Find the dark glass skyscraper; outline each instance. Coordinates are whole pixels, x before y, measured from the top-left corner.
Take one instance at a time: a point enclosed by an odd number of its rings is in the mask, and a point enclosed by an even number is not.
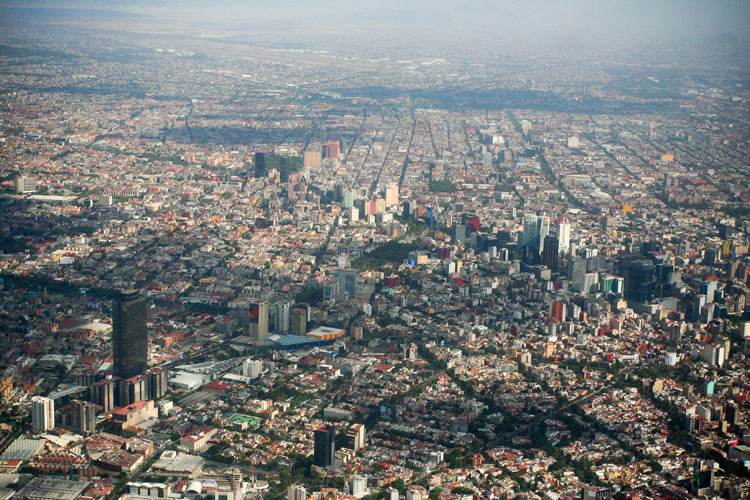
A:
[[[543,259],[544,265],[554,273],[557,273],[558,269],[558,264],[559,242],[558,238],[553,236],[545,236],[543,244]]]
[[[335,457],[335,428],[331,425],[324,425],[314,431],[314,465],[321,467],[328,467],[332,465]]]
[[[630,263],[629,268],[629,273],[626,291],[626,297],[630,300],[640,303],[645,303],[652,299],[653,293],[655,272],[656,268],[650,260],[638,260]]]
[[[125,379],[144,373],[147,369],[147,303],[146,298],[139,295],[137,290],[124,290],[117,299],[113,301],[113,332],[112,336],[113,350],[113,371],[115,376]]]

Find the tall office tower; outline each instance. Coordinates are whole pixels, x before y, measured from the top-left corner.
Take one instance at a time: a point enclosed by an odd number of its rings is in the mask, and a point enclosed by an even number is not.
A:
[[[649,260],[638,260],[630,263],[629,268],[629,276],[627,284],[627,291],[626,295],[627,299],[640,303],[646,303],[651,299],[654,287],[655,275],[655,265]]]
[[[91,386],[91,402],[101,407],[103,412],[106,413],[110,412],[115,406],[115,395],[116,379],[110,378],[98,381]]]
[[[335,428],[331,425],[324,425],[314,431],[314,465],[321,467],[328,467],[332,465],[335,455]]]
[[[295,307],[291,312],[290,323],[291,321],[290,329],[290,333],[296,335],[300,335],[304,336],[307,332],[307,309],[300,307]]]
[[[113,301],[113,331],[112,335],[113,353],[113,374],[122,379],[127,379],[145,372],[147,368],[147,357],[148,353],[147,338],[147,303],[146,298],[139,295],[137,290],[123,290],[117,299]]]
[[[534,214],[525,214],[524,217],[523,234],[521,244],[524,245],[533,240],[538,234],[537,230],[538,224],[538,217]]]
[[[304,168],[320,168],[321,164],[322,154],[320,151],[306,151],[304,154]]]
[[[340,146],[338,141],[327,141],[323,146],[323,155],[325,158],[338,159],[340,154]]]
[[[580,283],[584,276],[586,272],[586,260],[582,258],[574,257],[568,261],[567,270],[567,276],[569,280],[574,283]]]
[[[259,152],[254,153],[254,160],[255,170],[254,177],[258,178],[259,177],[265,177],[267,173],[266,163],[265,158],[265,153]]]
[[[282,303],[277,303],[275,308],[274,315],[274,331],[278,333],[283,332],[289,331],[290,326],[290,322],[291,302],[284,302]]]
[[[353,207],[354,205],[354,192],[351,190],[346,190],[344,193],[343,201],[343,205],[342,205],[344,209],[349,209]]]
[[[543,245],[546,237],[549,235],[550,223],[549,217],[545,216],[539,216],[537,222],[537,234],[539,237],[539,254],[541,255],[543,251]]]
[[[35,431],[45,432],[55,427],[54,408],[54,400],[52,399],[40,396],[36,396],[32,398],[32,426]]]
[[[251,338],[258,339],[266,337],[268,334],[268,320],[269,312],[268,314],[269,304],[265,301],[260,301],[255,303],[250,303],[249,320],[249,335]]]
[[[699,321],[701,317],[701,310],[706,303],[706,295],[700,294],[695,297],[693,307],[693,312],[692,316],[694,321]]]
[[[455,224],[453,227],[454,230],[453,235],[453,243],[457,243],[464,244],[466,237],[466,225],[462,224]]]
[[[569,221],[565,218],[561,218],[558,228],[559,250],[560,253],[568,254],[570,246],[570,238],[571,226]]]
[[[146,388],[146,394],[143,400],[155,400],[164,397],[166,393],[168,384],[168,370],[165,368],[153,368],[147,371],[145,378]]]
[[[333,273],[333,279],[339,283],[339,291],[347,293],[350,298],[354,296],[358,286],[359,286],[359,272],[355,269],[335,269]]]
[[[701,294],[706,295],[706,302],[710,303],[714,302],[715,297],[715,293],[718,287],[718,282],[714,281],[704,281],[701,285]]]
[[[386,208],[390,208],[398,205],[399,194],[398,190],[398,186],[388,186],[385,191],[385,200]]]
[[[559,242],[557,237],[551,236],[546,236],[544,240],[543,251],[543,264],[555,274],[558,270]]]

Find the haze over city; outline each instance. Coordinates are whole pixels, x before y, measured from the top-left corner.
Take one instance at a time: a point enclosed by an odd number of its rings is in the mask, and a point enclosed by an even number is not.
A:
[[[748,121],[750,3],[743,1],[407,1],[2,1],[0,12],[0,500],[182,499],[187,500],[535,500],[750,499],[750,125]]]

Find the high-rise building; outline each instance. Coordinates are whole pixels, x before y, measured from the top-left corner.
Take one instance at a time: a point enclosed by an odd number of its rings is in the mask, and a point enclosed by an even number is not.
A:
[[[303,164],[305,168],[320,168],[321,164],[322,154],[320,151],[306,151],[304,154],[304,162]]]
[[[62,427],[70,429],[79,434],[87,435],[95,433],[96,417],[96,406],[92,403],[78,400],[74,400],[61,411],[62,421]]]
[[[706,303],[711,303],[715,301],[715,294],[719,284],[715,281],[704,281],[701,285],[701,291],[700,293],[706,295]]]
[[[347,190],[344,192],[343,201],[343,208],[345,209],[349,209],[353,207],[354,205],[354,192],[351,190]]]
[[[50,398],[39,396],[32,397],[32,426],[35,431],[45,432],[55,427],[54,406],[54,400]]]
[[[307,332],[307,312],[306,308],[296,307],[291,311],[291,324],[290,333],[296,335],[300,335],[304,336]]]
[[[332,466],[335,455],[335,428],[331,425],[324,425],[314,431],[314,457],[313,464],[319,467],[328,467]]]
[[[36,182],[34,178],[25,176],[19,176],[16,180],[16,193],[20,194],[31,193],[36,192]]]
[[[301,485],[292,485],[288,491],[287,500],[307,500],[307,492],[305,487]]]
[[[455,243],[459,243],[463,244],[466,238],[466,225],[462,224],[456,224],[452,227],[454,228],[453,241]]]
[[[267,172],[265,157],[265,153],[259,152],[254,153],[254,161],[255,169],[254,176],[257,178],[266,176]]]
[[[390,208],[394,206],[398,205],[398,186],[388,186],[385,191],[385,202],[386,208]]]
[[[570,243],[570,239],[571,227],[570,223],[566,218],[561,218],[558,228],[559,252],[565,254],[569,253]]]
[[[165,368],[153,368],[148,370],[145,376],[146,388],[146,394],[143,399],[155,400],[164,397],[166,393],[168,385],[168,370]]]
[[[638,260],[630,263],[629,268],[629,278],[627,285],[626,297],[630,300],[640,303],[646,303],[651,299],[654,287],[655,275],[655,265],[649,260]]]
[[[251,338],[258,339],[266,337],[268,334],[268,320],[269,312],[268,314],[269,304],[265,301],[258,301],[258,302],[250,304],[249,317],[249,335]]]
[[[248,377],[252,378],[256,378],[260,376],[263,370],[263,362],[259,360],[254,360],[248,359],[243,362],[242,369],[242,375]]]
[[[323,146],[322,150],[324,158],[338,159],[340,154],[340,146],[338,141],[327,141]]]
[[[109,378],[95,382],[91,387],[91,402],[101,407],[104,413],[109,413],[115,406],[115,395],[116,379]]]
[[[339,283],[339,291],[348,294],[350,298],[354,296],[359,284],[359,271],[355,269],[335,269],[333,273],[333,279]]]
[[[366,477],[359,475],[355,475],[350,478],[349,485],[349,489],[350,495],[356,498],[360,498],[367,494],[367,481]]]
[[[521,243],[522,245],[526,245],[538,238],[540,243],[543,243],[543,238],[549,234],[549,218],[544,216],[538,216],[534,214],[526,214],[524,217],[523,235]],[[541,252],[541,244],[540,247],[540,254]]]
[[[603,500],[612,498],[612,493],[610,489],[606,488],[598,488],[586,486],[582,489],[581,496],[581,500]]]
[[[539,253],[541,256],[543,249],[543,245],[546,237],[549,235],[550,223],[549,217],[545,216],[539,216],[537,222],[537,234],[539,237]]]
[[[347,430],[346,437],[347,447],[355,451],[359,449],[364,446],[365,442],[365,426],[362,424],[354,424]]]
[[[290,325],[290,321],[291,303],[287,302],[283,302],[281,303],[277,303],[275,308],[274,315],[274,331],[278,333],[285,332],[289,331]]]
[[[557,237],[551,236],[547,236],[544,238],[543,253],[543,259],[544,265],[554,273],[557,273],[558,269],[559,245]]]
[[[147,377],[143,375],[137,375],[127,379],[117,381],[117,391],[115,403],[118,407],[122,407],[130,405],[138,401],[148,400]]]
[[[127,379],[145,372],[147,368],[148,345],[147,347],[147,302],[145,297],[139,295],[138,290],[123,290],[117,299],[113,301],[113,331],[112,335],[113,353],[113,371],[114,375],[123,379]]]
[[[562,322],[566,315],[566,304],[563,302],[553,302],[551,306],[551,317],[555,318],[558,322]]]
[[[616,295],[622,295],[624,288],[624,279],[620,277],[611,275],[604,273],[600,273],[599,278],[599,288],[601,292],[608,293],[612,293]]]

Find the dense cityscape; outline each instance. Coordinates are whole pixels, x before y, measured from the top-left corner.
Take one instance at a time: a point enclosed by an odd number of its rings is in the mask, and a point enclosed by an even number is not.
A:
[[[747,54],[747,47],[727,34],[690,49],[690,64],[643,49],[617,60],[582,52],[569,55],[443,52],[413,49],[392,55],[383,47],[311,49],[97,30],[41,21],[0,30],[0,499],[424,500],[750,499],[750,133],[747,66],[733,67],[710,53]]]

